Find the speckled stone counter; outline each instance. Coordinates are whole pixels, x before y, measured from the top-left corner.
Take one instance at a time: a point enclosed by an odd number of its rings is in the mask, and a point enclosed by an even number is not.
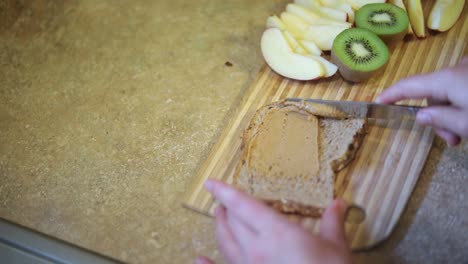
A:
[[[263,62],[258,45],[267,15],[280,12],[287,1],[243,0],[152,1],[144,0],[100,1],[0,0],[0,216],[23,225],[118,259],[134,263],[188,263],[199,253],[222,260],[216,249],[212,220],[183,209],[180,203],[196,171]],[[448,148],[437,139],[411,200],[391,238],[372,251],[356,254],[356,260],[371,263],[468,262],[468,143],[456,148]]]

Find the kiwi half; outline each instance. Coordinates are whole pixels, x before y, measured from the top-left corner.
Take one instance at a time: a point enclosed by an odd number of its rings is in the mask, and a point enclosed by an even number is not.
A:
[[[357,27],[368,29],[376,34],[388,43],[397,40],[401,40],[406,34],[408,30],[409,20],[408,16],[405,10],[395,5],[387,3],[375,3],[373,4],[367,4],[361,7],[357,12],[355,16],[355,23]]]
[[[351,28],[345,30],[338,34],[333,43],[331,55],[332,62],[336,64],[343,78],[349,81],[356,82],[360,82],[369,78],[386,64],[390,56],[388,48],[384,42],[375,34],[369,30],[361,28]]]

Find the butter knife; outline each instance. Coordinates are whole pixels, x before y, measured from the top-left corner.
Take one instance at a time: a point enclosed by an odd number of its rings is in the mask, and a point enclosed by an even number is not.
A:
[[[331,106],[345,113],[348,117],[353,118],[362,118],[385,119],[414,120],[418,111],[423,107],[414,106],[394,105],[388,105],[373,103],[366,102],[344,101],[322,100],[318,99],[296,98],[287,98],[286,101],[294,102],[322,104],[326,105]]]

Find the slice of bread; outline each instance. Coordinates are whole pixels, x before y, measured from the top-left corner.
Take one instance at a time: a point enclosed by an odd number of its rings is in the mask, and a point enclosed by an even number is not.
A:
[[[237,187],[258,198],[262,199],[269,205],[281,212],[289,214],[296,214],[304,216],[320,217],[322,210],[330,204],[334,197],[334,191],[335,173],[344,168],[354,157],[364,135],[366,120],[362,119],[345,119],[345,114],[331,107],[319,104],[301,103],[281,101],[263,107],[256,112],[243,136],[242,149],[242,157],[237,166],[233,181]]]

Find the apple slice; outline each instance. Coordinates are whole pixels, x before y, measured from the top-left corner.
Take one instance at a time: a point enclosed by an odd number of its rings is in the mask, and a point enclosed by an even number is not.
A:
[[[325,74],[324,77],[329,77],[333,75],[337,72],[338,68],[336,65],[330,62],[321,56],[311,55],[306,56],[317,60],[321,63],[325,70]]]
[[[357,10],[363,6],[367,4],[374,3],[384,3],[387,1],[385,0],[344,0],[347,2],[351,5],[354,10]]]
[[[410,19],[410,23],[413,29],[416,36],[422,38],[423,38],[427,35],[425,35],[425,30],[424,17],[422,8],[421,4],[421,0],[408,0],[407,3],[409,19]]]
[[[313,58],[297,54],[292,51],[281,31],[276,28],[268,28],[263,34],[261,40],[261,50],[266,63],[277,73],[285,77],[298,80],[309,80],[321,78],[326,74],[325,70],[321,62]]]
[[[291,48],[293,52],[304,55],[306,55],[310,54],[292,35],[291,33],[285,30],[286,31],[282,31],[284,37]]]
[[[309,26],[309,24],[301,18],[293,14],[287,12],[283,12],[280,16],[282,21],[283,21],[286,26],[286,29],[294,36],[300,39],[304,37],[303,36],[307,30]]]
[[[351,23],[354,23],[355,12],[350,4],[344,0],[321,0],[322,5],[326,7],[329,7],[343,11],[347,13],[347,21]]]
[[[286,12],[294,15],[301,18],[306,22],[310,24],[336,24],[340,25],[351,24],[347,22],[342,22],[326,18],[321,17],[319,14],[315,13],[300,5],[296,4],[288,4],[286,8]]]
[[[347,22],[348,21],[348,17],[346,12],[332,8],[328,7],[324,7],[316,5],[312,5],[309,10],[311,10],[318,13],[325,18],[343,22]]]
[[[286,30],[286,25],[282,22],[280,18],[275,15],[267,17],[267,21],[266,24],[267,28],[277,28],[281,30]]]
[[[354,23],[355,14],[354,11],[349,3],[339,3],[339,4],[331,6],[332,7],[336,9],[340,10],[347,13],[347,21],[351,23]]]
[[[310,8],[314,6],[320,6],[322,5],[321,0],[294,0],[294,3],[305,7],[308,8]]]
[[[348,18],[346,12],[332,8],[328,7],[322,6],[320,1],[318,0],[317,1],[311,0],[307,1],[301,0],[295,0],[295,3],[304,7],[324,18],[330,19],[343,22],[347,22]]]
[[[406,12],[407,10],[403,2],[403,0],[390,0],[390,4],[391,3],[405,10]],[[414,34],[413,30],[411,26],[411,24],[408,25],[408,30],[407,34],[413,35]]]
[[[428,28],[442,32],[446,31],[452,27],[456,22],[460,16],[462,12],[464,6],[465,0],[436,0],[436,1],[432,9],[428,18],[427,24]]]
[[[314,42],[309,40],[300,40],[300,44],[302,44],[302,45],[306,51],[313,55],[321,56],[322,52]]]
[[[337,35],[346,29],[350,28],[350,26],[328,25],[311,25],[308,29],[303,38],[307,40],[311,40],[322,50],[331,50],[333,42]]]
[[[321,4],[324,6],[328,6],[330,7],[338,5],[342,3],[342,0],[320,0]]]

